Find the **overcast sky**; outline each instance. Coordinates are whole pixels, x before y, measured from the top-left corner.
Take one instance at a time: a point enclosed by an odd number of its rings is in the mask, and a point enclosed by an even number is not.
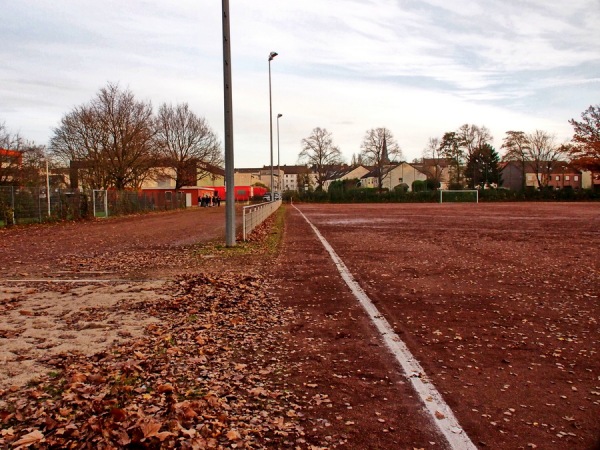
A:
[[[578,118],[585,109],[600,102],[600,0],[363,0],[230,0],[232,52],[235,167],[255,167],[270,164],[269,135],[268,54],[274,50],[280,54],[272,62],[274,161],[277,165],[276,118],[280,112],[280,164],[296,164],[302,141],[316,127],[327,128],[348,162],[358,152],[366,130],[385,126],[394,134],[407,161],[420,157],[430,138],[440,136],[466,123],[485,126],[491,130],[498,151],[507,130],[533,131],[539,129],[555,134],[559,142],[572,137],[571,118]],[[223,87],[221,2],[217,0],[38,0],[0,0],[3,27],[0,39],[0,119],[9,129],[38,144],[47,144],[61,118],[76,106],[89,102],[109,81],[131,90],[139,100],[150,100],[156,110],[161,103],[187,102],[195,113],[205,118],[223,141]]]

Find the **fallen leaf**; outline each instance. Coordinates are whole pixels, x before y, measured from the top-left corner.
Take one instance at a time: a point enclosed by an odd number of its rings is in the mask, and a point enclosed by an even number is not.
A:
[[[236,430],[230,430],[226,435],[227,438],[231,441],[236,441],[241,440],[241,436],[239,432]]]
[[[149,422],[144,422],[140,424],[140,428],[145,438],[152,437],[157,435],[162,425],[159,422],[155,421],[147,421]]]
[[[13,443],[13,446],[28,446],[35,443],[39,442],[43,442],[44,436],[39,430],[35,430],[27,434],[22,437],[17,441]]]

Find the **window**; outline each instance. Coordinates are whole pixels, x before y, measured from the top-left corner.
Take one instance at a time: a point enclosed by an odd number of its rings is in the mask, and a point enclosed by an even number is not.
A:
[[[558,174],[555,178],[556,181],[560,181],[560,177]]]
[[[570,176],[568,175],[565,176],[565,181],[569,181],[570,180]]]
[[[576,174],[574,177],[574,181],[578,181],[578,177],[579,178]]]

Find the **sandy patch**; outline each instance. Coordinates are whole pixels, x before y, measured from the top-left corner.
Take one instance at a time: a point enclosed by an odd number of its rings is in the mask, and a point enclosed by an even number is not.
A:
[[[132,303],[152,301],[164,296],[158,292],[163,282],[151,282],[95,283],[91,284],[69,283],[30,282],[15,284],[4,283],[0,288],[0,389],[12,386],[21,386],[51,369],[42,363],[62,353],[76,352],[89,355],[100,352],[119,342],[142,335],[146,326],[157,319],[129,310]]]

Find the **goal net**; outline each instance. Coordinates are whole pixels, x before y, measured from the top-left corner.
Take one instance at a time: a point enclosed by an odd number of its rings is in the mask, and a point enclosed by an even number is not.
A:
[[[450,202],[473,202],[478,203],[478,190],[440,190],[439,203]]]

